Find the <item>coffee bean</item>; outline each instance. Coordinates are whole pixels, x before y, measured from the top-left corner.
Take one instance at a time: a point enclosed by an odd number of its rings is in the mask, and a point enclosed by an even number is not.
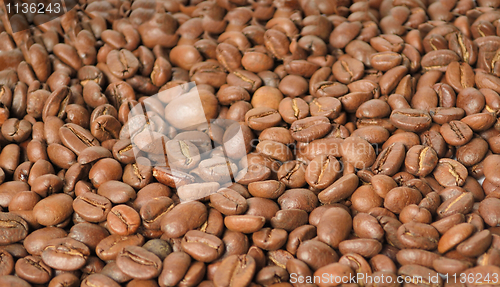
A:
[[[407,153],[405,160],[405,166],[408,171],[412,174],[418,176],[426,176],[432,172],[438,161],[438,157],[435,151],[432,147],[426,147],[421,145],[417,145],[410,148]]]
[[[439,160],[437,165],[433,173],[436,179],[441,185],[446,186],[463,186],[465,183],[466,175],[468,174],[467,170],[463,165],[456,161],[451,159],[446,159],[444,158]]]
[[[304,118],[309,115],[309,105],[303,99],[299,98],[289,98],[287,97],[281,101],[278,110],[280,114],[284,121],[290,124],[296,121]]]
[[[218,268],[214,276],[214,286],[243,286],[249,284],[254,276],[256,269],[256,265],[255,261],[251,256],[245,255],[232,255],[223,260],[220,266],[224,268]]]
[[[427,130],[430,126],[431,122],[431,118],[427,112],[419,110],[407,109],[402,109],[398,110],[394,110],[391,115],[391,120],[396,127],[412,132],[421,132]]]
[[[45,284],[51,279],[52,275],[52,269],[44,263],[40,257],[27,256],[17,261],[15,267],[17,275],[21,278],[31,283],[38,284]]]
[[[404,159],[404,155],[406,150],[404,145],[400,143],[395,143],[383,150],[378,156],[372,167],[372,171],[376,174],[394,175],[398,171],[402,164]]]
[[[224,245],[222,241],[217,237],[200,231],[193,230],[188,232],[187,232],[183,239],[182,244],[183,250],[190,255],[195,259],[204,262],[210,262],[215,260],[219,258],[222,254],[224,250]]]
[[[255,130],[263,130],[270,127],[274,126],[281,121],[281,117],[279,113],[275,109],[264,107],[256,108],[252,109],[245,114],[245,121],[247,125],[251,128]]]
[[[449,250],[453,248],[460,243],[469,237],[475,232],[475,228],[472,224],[466,223],[462,223],[455,226],[450,229],[445,233],[443,235],[440,239],[438,245],[438,250],[440,253],[444,253]]]
[[[352,164],[355,168],[362,169],[371,166],[375,161],[375,152],[372,146],[365,140],[361,138],[357,137],[350,137],[343,141],[341,145],[342,151],[342,155],[346,162]]]
[[[384,207],[393,212],[398,214],[402,211],[404,207],[413,204],[418,204],[422,199],[422,194],[417,190],[412,188],[406,187],[397,187],[392,189],[386,194],[384,202]]]
[[[333,203],[338,202],[350,196],[355,191],[357,187],[359,182],[359,178],[354,174],[345,175],[336,181],[334,183],[318,194],[318,199],[323,203]]]
[[[68,271],[76,270],[84,266],[88,257],[90,254],[88,247],[82,243],[70,238],[60,238],[56,239],[53,239],[48,242],[41,255],[43,261],[49,266],[55,269],[63,270]]]
[[[473,133],[471,129],[465,123],[458,121],[451,121],[450,123],[446,123],[441,127],[440,132],[447,143],[454,146],[458,146],[463,145],[469,142],[472,138]]]
[[[438,245],[439,234],[435,228],[430,225],[419,223],[412,222],[401,225],[398,229],[397,234],[398,238],[403,245],[407,248],[414,248],[427,250],[431,250],[435,249]]]
[[[154,254],[148,251],[141,247],[135,246],[129,246],[122,249],[122,250],[116,259],[116,263],[119,269],[127,275],[133,278],[140,279],[144,280],[154,278],[159,275],[162,269],[162,263],[158,257]]]

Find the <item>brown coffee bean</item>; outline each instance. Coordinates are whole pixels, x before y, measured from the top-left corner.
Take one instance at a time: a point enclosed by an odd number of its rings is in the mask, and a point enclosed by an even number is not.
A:
[[[498,213],[496,209],[500,204],[500,200],[497,198],[486,198],[486,199],[482,201],[479,205],[479,212],[486,224],[490,225],[491,226],[496,226],[499,219]]]
[[[87,287],[96,286],[110,286],[115,287],[120,286],[120,285],[107,276],[100,274],[91,274],[83,280],[82,281],[81,286]]]
[[[353,276],[354,272],[349,266],[339,263],[331,263],[331,264],[324,266],[317,270],[314,274],[314,276],[322,276],[319,274],[328,274],[326,275],[328,278],[332,278],[333,282],[337,281],[338,282],[342,282],[342,277],[348,276],[346,277],[349,278],[349,276]],[[349,280],[344,280],[344,282],[349,282]],[[323,284],[322,284],[324,286],[328,286]]]
[[[450,159],[443,158],[439,160],[437,165],[433,172],[434,176],[439,183],[444,186],[463,186],[468,173],[466,168],[457,161]]]
[[[99,142],[95,139],[89,131],[78,126],[74,124],[67,124],[59,129],[59,136],[63,144],[70,149],[77,155],[79,155],[81,151],[88,147],[95,146],[100,146]]]
[[[485,158],[484,163],[484,174],[487,180],[496,185],[500,185],[500,178],[496,172],[497,168],[500,164],[500,156],[496,155],[490,155]]]
[[[329,186],[339,178],[341,169],[340,164],[336,158],[332,156],[321,155],[314,158],[308,165],[306,169],[305,178],[306,182],[312,187],[316,189],[323,189]]]
[[[111,203],[108,199],[103,196],[87,192],[77,197],[73,203],[73,208],[75,212],[85,220],[91,222],[100,222],[105,220],[108,214],[111,209]]]
[[[407,109],[402,109],[398,110],[394,110],[391,115],[391,120],[396,127],[403,129],[406,131],[415,132],[421,132],[427,130],[430,126],[432,120],[428,113],[424,111],[419,110]]]
[[[323,203],[333,203],[338,202],[352,195],[352,194],[356,189],[358,187],[359,179],[355,174],[348,174],[343,176],[328,187],[324,190],[318,194],[318,199]]]
[[[318,236],[320,240],[335,248],[339,246],[340,242],[346,239],[352,227],[352,219],[350,215],[344,210],[340,208],[331,208],[326,211],[323,215],[318,226]],[[338,218],[344,218],[340,221],[333,222],[328,219],[335,215]]]
[[[112,208],[107,215],[107,226],[110,231],[115,234],[124,235],[130,235],[135,233],[139,227],[141,219],[137,211],[130,207],[126,205],[117,205]]]
[[[154,254],[141,247],[135,246],[129,246],[122,249],[122,250],[116,259],[116,263],[119,269],[127,275],[137,279],[142,279],[144,280],[154,278],[159,275],[162,269],[162,263],[160,259]]]
[[[418,249],[403,249],[398,252],[396,256],[398,262],[402,265],[413,265],[413,264],[431,268],[434,261],[440,258],[440,255],[429,251]]]
[[[278,110],[280,114],[284,121],[290,124],[296,121],[304,118],[309,115],[309,105],[303,99],[299,98],[291,98],[287,97],[280,102]]]
[[[469,64],[456,62],[451,62],[448,66],[445,77],[450,86],[452,86],[456,92],[460,93],[463,90],[467,88],[473,87],[475,82],[474,78],[474,74],[473,70]]]
[[[220,266],[224,268],[218,268],[214,275],[214,286],[221,287],[239,286],[243,286],[248,285],[251,281],[255,273],[256,269],[256,265],[255,261],[251,256],[245,255],[232,255],[223,260]]]
[[[433,148],[420,145],[417,145],[410,148],[406,154],[405,163],[406,168],[411,174],[424,177],[431,173],[434,168],[437,164],[438,160],[438,156]]]
[[[469,127],[468,125],[460,121],[452,121],[441,126],[440,132],[447,143],[454,146],[458,146],[463,145],[467,143],[471,140],[473,135],[473,131]]]
[[[38,223],[45,226],[50,226],[59,224],[63,222],[69,218],[73,212],[72,204],[73,200],[69,195],[65,194],[54,194],[44,199],[40,200],[33,208],[33,215]]]
[[[1,242],[5,245],[14,243],[23,240],[28,234],[28,225],[25,220],[18,216],[13,214],[1,212],[0,215],[0,220],[4,225],[4,227],[0,229],[0,231],[3,236]]]
[[[488,230],[484,230],[474,234],[469,238],[461,242],[456,248],[459,253],[465,256],[473,257],[478,256],[482,254],[486,251],[492,240],[491,232]]]
[[[358,137],[350,137],[343,141],[341,145],[342,151],[342,155],[344,159],[358,169],[362,169],[372,165],[375,160],[375,153],[373,147],[366,141]]]
[[[412,188],[406,187],[397,187],[390,190],[387,194],[384,201],[384,207],[393,212],[399,214],[403,209],[405,207],[412,204],[419,204],[422,199],[422,194],[417,190]]]
[[[144,243],[144,237],[139,234],[129,236],[113,235],[109,236],[100,241],[96,247],[96,253],[98,257],[102,260],[115,260],[119,253],[122,249],[128,246],[142,246]]]
[[[210,201],[213,207],[225,215],[236,215],[245,213],[247,211],[248,205],[244,197],[237,192],[231,189],[227,188],[223,188],[217,192],[210,195]]]
[[[41,255],[43,261],[49,266],[55,269],[63,270],[68,271],[76,270],[84,266],[87,259],[90,254],[88,247],[82,243],[70,238],[61,238],[57,239],[53,239],[48,242]]]
[[[45,284],[51,279],[52,275],[52,269],[44,263],[40,257],[31,256],[27,256],[17,261],[15,266],[16,274],[21,278],[31,283],[36,284]]]
[[[440,218],[449,216],[455,213],[463,213],[465,214],[472,210],[473,205],[474,201],[474,196],[469,192],[463,192],[457,195],[452,196],[444,201],[439,207],[436,212]]]
[[[285,185],[283,182],[274,180],[267,180],[263,181],[253,182],[248,185],[248,192],[255,197],[259,197],[272,199],[276,199],[284,193],[285,189]]]
[[[450,50],[435,50],[437,51],[432,51],[428,53],[422,57],[422,68],[427,71],[434,70],[445,72],[448,65],[452,62],[460,60],[459,56],[454,52]]]
[[[397,275],[401,276],[407,280],[411,280],[412,276],[421,276],[426,273],[428,277],[424,279],[425,278],[422,279],[420,284],[431,284],[429,278],[437,278],[437,282],[439,282],[435,284],[443,284],[443,280],[439,275],[438,273],[428,268],[416,265],[405,265],[400,268],[399,269]]]
[[[450,250],[472,235],[475,231],[475,227],[471,224],[467,223],[462,223],[455,226],[450,229],[445,233],[443,235],[440,239],[438,245],[438,250],[440,253],[444,253]]]
[[[207,212],[206,208],[202,203],[195,201],[192,201],[177,205],[164,216],[161,222],[161,227],[162,231],[164,231],[167,238],[178,238],[183,236],[187,231],[198,228],[206,221],[207,217]],[[189,214],[189,216],[185,215]]]
[[[438,245],[439,234],[435,228],[430,225],[421,223],[412,222],[401,225],[398,229],[397,234],[398,238],[403,245],[407,248],[414,248],[428,250],[434,250]]]
[[[210,262],[215,260],[219,258],[222,254],[224,250],[224,243],[218,237],[200,231],[192,230],[185,234],[182,243],[182,247],[184,251],[190,255],[195,259],[199,261],[206,262]]]
[[[263,130],[267,128],[272,127],[276,125],[281,121],[281,117],[279,113],[275,110],[270,108],[263,107],[259,108],[255,108],[247,112],[245,116],[245,121],[249,127],[255,130]]]
[[[406,150],[404,145],[400,143],[394,143],[385,149],[379,154],[372,167],[372,171],[376,174],[383,174],[391,176],[394,175],[398,171],[402,164],[404,159],[404,155]]]

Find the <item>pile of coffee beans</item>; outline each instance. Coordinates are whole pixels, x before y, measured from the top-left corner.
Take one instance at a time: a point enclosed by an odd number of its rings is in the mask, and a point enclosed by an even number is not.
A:
[[[500,286],[500,0],[79,0],[73,9],[54,19],[43,13],[8,13],[4,3],[0,11],[0,286],[99,287],[199,286],[204,287],[312,287],[316,286],[411,287]]]

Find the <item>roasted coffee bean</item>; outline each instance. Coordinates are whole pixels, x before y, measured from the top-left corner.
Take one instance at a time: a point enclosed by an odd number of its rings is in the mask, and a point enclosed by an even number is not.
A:
[[[484,174],[487,180],[496,185],[500,185],[500,176],[495,172],[498,167],[500,164],[500,156],[496,155],[490,155],[485,158],[484,163]]]
[[[69,195],[65,194],[54,194],[39,201],[33,208],[33,215],[35,220],[40,224],[46,226],[50,226],[60,224],[71,217],[73,210],[72,204],[73,200]]]
[[[447,143],[454,146],[458,146],[463,145],[467,143],[471,140],[473,135],[473,131],[469,127],[468,125],[462,122],[458,121],[453,121],[443,124],[440,130],[440,132]]]
[[[440,239],[438,245],[438,250],[440,253],[444,253],[450,250],[463,241],[469,237],[475,232],[475,228],[472,224],[466,223],[462,223],[455,226],[450,229],[445,233],[443,235]]]
[[[63,144],[74,152],[79,155],[81,151],[88,147],[95,146],[100,146],[99,142],[95,139],[89,131],[78,126],[70,123],[65,125],[59,129],[59,136]]]
[[[357,137],[349,137],[342,142],[341,146],[342,152],[342,156],[348,164],[352,164],[356,168],[361,169],[366,168],[372,165],[375,161],[375,152],[373,147],[365,140],[361,138]]]
[[[104,275],[95,273],[97,274],[92,274],[82,280],[81,286],[87,287],[96,286],[110,286],[115,287],[120,286],[120,285],[110,278]]]
[[[338,99],[331,97],[322,97],[320,98],[316,98],[311,102],[309,104],[309,108],[311,116],[324,116],[330,119],[334,119],[338,117],[340,113],[341,109],[341,103]]]
[[[256,269],[256,263],[254,259],[250,256],[246,255],[232,255],[223,260],[221,264],[217,270],[214,275],[213,281],[215,286],[243,286],[248,285],[251,281],[255,273]]]
[[[1,257],[0,266],[0,274],[2,274],[2,276],[11,274],[14,271],[15,265],[13,256],[8,252],[5,250],[1,250],[0,253]]]
[[[372,171],[376,174],[383,174],[391,176],[397,172],[401,166],[403,162],[406,149],[404,145],[400,143],[394,143],[382,151],[378,156],[372,167]]]
[[[428,250],[434,250],[438,245],[439,234],[435,228],[430,225],[421,223],[411,222],[402,225],[398,228],[397,235],[400,242],[407,248],[414,248]]]
[[[69,238],[60,238],[58,239],[53,239],[47,242],[47,245],[44,249],[41,255],[43,261],[49,266],[55,269],[63,270],[68,271],[76,270],[84,266],[88,257],[90,254],[88,247],[84,244],[73,239]]]
[[[403,209],[405,207],[412,204],[418,204],[422,199],[422,194],[417,190],[413,188],[407,187],[397,187],[392,189],[386,194],[384,202],[384,207],[394,213],[399,214]]]
[[[202,203],[195,201],[191,201],[181,204],[177,205],[171,210],[163,218],[161,222],[161,228],[169,238],[177,238],[183,236],[187,231],[198,228],[206,221],[207,217],[207,212],[206,208]],[[185,216],[187,214],[190,216]]]
[[[336,158],[332,156],[321,155],[314,158],[307,166],[305,175],[305,179],[308,184],[312,187],[316,189],[323,189],[329,186],[339,178],[340,176],[341,167],[339,162]]]
[[[288,123],[291,124],[296,121],[304,118],[309,115],[309,106],[306,101],[300,98],[289,98],[287,97],[281,101],[278,110],[283,120]]]
[[[342,177],[336,181],[334,183],[318,194],[318,199],[323,203],[333,203],[338,202],[352,195],[352,194],[356,189],[358,187],[359,179],[355,174],[347,174]]]
[[[73,208],[76,213],[85,220],[91,222],[101,222],[105,220],[112,206],[111,202],[105,197],[89,192],[87,192],[79,196],[74,200],[73,204]]]
[[[293,122],[290,128],[291,134],[294,139],[300,142],[309,142],[322,137],[331,131],[332,127],[327,117],[310,117],[305,119]]]
[[[195,230],[191,230],[186,233],[181,244],[184,251],[196,260],[204,262],[210,262],[215,260],[222,256],[224,249],[224,243],[217,236],[209,234],[199,231]]]
[[[495,226],[498,224],[499,216],[498,212],[496,210],[496,206],[497,208],[500,204],[500,200],[497,198],[487,198],[481,202],[479,206],[479,212],[486,224],[490,225],[491,226]]]
[[[263,107],[255,108],[248,111],[245,115],[245,121],[247,125],[251,128],[255,130],[263,130],[270,127],[274,126],[281,121],[281,117],[277,110],[271,108]]]
[[[350,215],[346,211],[341,208],[331,208],[326,211],[321,218],[320,222],[318,226],[318,236],[320,240],[335,248],[339,246],[340,242],[346,239],[350,230],[352,226],[352,219]],[[333,222],[329,220],[332,216],[336,216],[344,220]]]
[[[123,235],[127,235],[134,234],[137,230],[141,222],[141,219],[137,211],[130,207],[126,205],[117,205],[112,208],[107,215],[107,226],[110,231],[115,234]]]
[[[225,188],[217,192],[210,195],[210,201],[214,208],[221,212],[222,214],[229,215],[236,215],[245,213],[248,207],[248,205],[245,198],[236,191],[229,188]]]
[[[406,131],[415,132],[421,132],[426,130],[430,127],[432,120],[430,116],[427,112],[419,110],[407,109],[401,109],[397,110],[394,110],[391,115],[391,120],[395,126],[402,129]]]
[[[28,225],[25,220],[18,216],[13,214],[2,212],[0,215],[0,220],[2,223],[2,227],[0,231],[3,234],[1,242],[5,245],[14,243],[23,240],[28,234]]]
[[[285,185],[283,182],[274,180],[268,180],[264,181],[253,182],[248,185],[248,192],[252,195],[256,197],[275,199],[282,195],[285,190]]]
[[[405,162],[405,166],[408,171],[409,172],[414,175],[424,177],[431,173],[437,164],[438,160],[438,156],[433,148],[428,146],[416,145],[409,149],[406,155]]]
[[[433,172],[434,176],[439,183],[444,186],[463,186],[468,173],[467,169],[463,165],[456,161],[451,159],[443,158],[439,160],[437,165]]]
[[[52,275],[52,269],[44,263],[40,257],[31,256],[27,256],[17,261],[15,267],[17,275],[21,278],[31,283],[38,284],[45,284],[51,279]]]
[[[141,247],[135,246],[129,246],[122,249],[122,250],[116,259],[116,263],[119,269],[127,275],[133,278],[145,280],[157,277],[160,273],[162,269],[162,263],[160,259],[154,254],[148,251]]]
[[[10,141],[17,142],[22,142],[26,140],[30,135],[32,127],[32,124],[26,120],[20,120],[12,118],[5,121],[2,126],[1,131],[4,138]]]

